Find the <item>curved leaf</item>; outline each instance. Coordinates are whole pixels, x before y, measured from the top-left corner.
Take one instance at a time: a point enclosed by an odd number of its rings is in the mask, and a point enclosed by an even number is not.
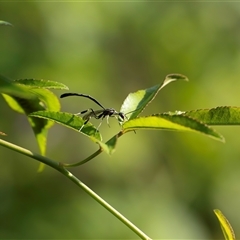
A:
[[[64,90],[68,90],[68,87],[65,85],[61,83],[54,81],[49,80],[45,80],[41,79],[42,80],[34,79],[17,79],[19,80],[14,80],[15,83],[26,85],[26,86],[34,88],[42,88],[53,89]]]
[[[178,80],[183,80],[188,81],[187,77],[183,75],[179,74],[169,74],[162,83],[152,87],[132,93],[130,93],[124,101],[123,106],[122,104],[120,112],[127,114],[128,120],[136,118],[145,108],[155,97],[161,89],[171,82]]]
[[[208,136],[220,141],[224,142],[224,140],[223,136],[216,132],[216,131],[205,124],[199,121],[188,116],[182,115],[175,115],[167,113],[163,113],[161,114],[157,114],[150,116],[145,117],[141,117],[134,119],[128,121],[124,123],[122,127],[124,132],[133,130],[144,129],[168,130],[185,131],[195,132],[205,134]]]
[[[63,89],[67,89],[67,87],[63,84],[51,81],[28,79],[19,80],[11,81],[4,77],[0,78],[0,79],[0,91],[4,92],[3,96],[6,101],[11,108],[16,111],[20,113],[28,115],[34,112],[43,110],[56,111],[60,111],[60,104],[58,99],[55,95],[46,88]],[[45,156],[46,146],[46,141],[48,130],[54,123],[45,119],[35,118],[28,116],[28,120],[33,130],[39,146],[41,154]],[[22,92],[27,93],[31,98],[29,101],[29,97],[25,97],[25,95],[21,94]],[[12,91],[12,86],[16,88],[16,90]]]
[[[118,137],[118,135],[116,135],[114,136],[105,143],[105,145],[109,146],[108,147],[108,152],[110,155],[113,154],[116,148]]]
[[[48,109],[52,111],[59,111],[60,109],[60,104],[57,97],[53,93],[46,89],[32,89],[28,91],[34,94],[35,98],[30,101],[26,99],[15,97],[10,96],[6,94],[2,94],[4,98],[10,107],[14,110],[20,113],[24,113],[29,114],[32,112],[36,112],[35,111]]]
[[[6,101],[11,108],[16,111],[20,113],[26,114],[28,118],[28,120],[33,130],[39,146],[41,154],[45,156],[46,146],[46,141],[48,129],[53,125],[53,122],[44,119],[32,118],[33,117],[29,116],[30,113],[38,111],[48,109],[54,111],[59,111],[60,109],[60,104],[57,97],[51,92],[49,90],[45,89],[30,89],[32,90],[28,90],[36,96],[36,98],[35,99],[31,99],[31,101],[27,99],[15,97],[3,94],[3,96]]]
[[[215,208],[214,212],[216,215],[218,219],[223,232],[224,236],[226,240],[234,240],[236,239],[235,236],[234,232],[228,220],[227,219],[220,210],[216,209]]]
[[[47,89],[41,89],[43,88],[37,89],[31,89],[30,92],[34,93],[34,94],[39,100],[40,101],[39,104],[49,111],[59,111],[61,107],[60,104],[59,100],[55,94]]]
[[[240,125],[240,107],[222,106],[220,107],[209,109],[201,109],[190,111],[183,112],[180,114],[183,114],[187,116],[190,116],[196,119],[209,125]]]
[[[23,98],[28,99],[36,98],[35,96],[28,91],[28,88],[22,85],[17,84],[13,81],[4,76],[0,75],[0,93],[3,93],[8,94],[14,96]]]
[[[0,21],[0,25],[11,26],[13,26],[11,23],[1,20]]]
[[[98,143],[103,150],[108,154],[112,154],[113,150],[116,144],[116,139],[115,141],[115,145],[113,139],[111,142],[110,140],[106,143],[102,143],[102,137],[98,130],[90,123],[84,124],[84,120],[80,117],[76,115],[64,112],[43,111],[39,111],[31,114],[29,116],[34,117],[46,119],[55,122],[79,132],[79,128],[81,133],[90,138],[93,142]],[[83,129],[80,128],[84,125]]]
[[[11,96],[6,94],[2,94],[3,97],[9,106],[10,107],[15,111],[22,114],[26,113],[24,111],[24,110],[18,102],[17,98],[15,96],[15,98]]]
[[[81,130],[80,132],[89,137],[95,142],[101,141],[103,139],[102,138],[98,130],[90,123],[84,124],[84,121],[82,118],[76,115],[64,112],[44,111],[40,111],[32,113],[31,112],[30,116],[35,117],[47,119],[55,122],[65,126],[79,132],[79,128]],[[82,129],[80,128],[84,125],[84,127]]]

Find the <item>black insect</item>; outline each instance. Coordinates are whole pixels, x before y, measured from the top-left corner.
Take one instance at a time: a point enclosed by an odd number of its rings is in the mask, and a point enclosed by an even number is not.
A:
[[[88,122],[91,118],[92,117],[96,119],[101,119],[101,121],[97,129],[98,130],[101,125],[104,118],[106,117],[108,126],[110,126],[108,121],[109,117],[114,117],[120,122],[122,122],[127,118],[124,113],[120,112],[117,112],[115,109],[111,108],[106,108],[102,105],[94,98],[89,95],[77,93],[65,93],[61,95],[60,98],[63,98],[71,96],[78,96],[87,98],[91,100],[103,109],[98,110],[94,110],[91,108],[88,109],[80,112],[75,115],[84,114],[85,114],[83,117],[84,123],[79,130],[80,132],[84,125],[88,123]]]

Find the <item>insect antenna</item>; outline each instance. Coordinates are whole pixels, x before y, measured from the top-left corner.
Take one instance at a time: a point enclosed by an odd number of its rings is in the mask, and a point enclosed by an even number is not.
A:
[[[97,104],[99,106],[105,110],[105,106],[104,108],[96,99],[89,95],[76,93],[65,93],[61,95],[60,98],[63,98],[71,96],[78,96],[87,98],[91,100]]]
[[[78,93],[65,93],[61,95],[60,98],[63,98],[71,96],[78,96],[87,98],[91,100],[96,103],[96,104],[102,108],[102,110],[95,110],[95,111],[91,108],[82,111],[74,115],[85,114],[83,117],[84,123],[79,130],[80,132],[82,129],[88,122],[91,118],[92,117],[96,118],[97,119],[101,119],[101,121],[99,125],[96,130],[97,131],[101,125],[103,120],[106,116],[108,121],[109,114],[112,114],[112,110],[108,109],[107,109],[101,104],[96,99],[89,95]],[[109,123],[108,124],[109,126]]]

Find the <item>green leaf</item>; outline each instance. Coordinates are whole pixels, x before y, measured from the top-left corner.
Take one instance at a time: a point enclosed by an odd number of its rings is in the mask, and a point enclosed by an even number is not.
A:
[[[18,102],[17,99],[17,97],[14,97],[16,98],[10,96],[6,94],[2,94],[3,97],[9,106],[10,107],[15,111],[19,112],[17,113],[21,113],[24,114],[25,113],[24,110]]]
[[[46,119],[52,121],[53,121],[64,126],[72,129],[78,132],[80,128],[84,125],[80,132],[81,133],[90,138],[93,142],[98,143],[103,150],[109,154],[112,154],[116,144],[117,140],[115,137],[109,140],[106,144],[102,142],[102,137],[98,130],[90,123],[84,124],[85,121],[80,117],[74,114],[63,112],[42,111],[38,111],[31,114],[30,116],[35,117]]]
[[[104,151],[107,151],[109,155],[113,154],[115,152],[118,138],[118,135],[116,135],[114,136],[104,144],[107,145],[108,149]]]
[[[4,93],[7,94],[14,96],[23,98],[28,99],[36,98],[36,96],[35,96],[28,91],[29,89],[25,86],[17,84],[13,81],[1,75],[0,76],[0,93]]]
[[[53,93],[46,89],[32,89],[28,91],[35,95],[35,99],[33,99],[30,101],[27,99],[15,97],[10,96],[6,94],[2,94],[4,98],[11,108],[16,111],[20,113],[30,114],[31,113],[39,110],[43,110],[48,109],[54,111],[59,111],[60,109],[60,104],[57,97]]]
[[[220,210],[216,209],[215,208],[214,212],[216,215],[218,219],[223,232],[224,236],[226,240],[234,240],[236,239],[235,236],[234,232],[228,220],[227,219]]]
[[[68,87],[65,85],[61,83],[55,81],[47,80],[39,79],[41,80],[35,79],[17,79],[19,80],[14,80],[14,83],[22,84],[32,88],[42,88],[53,89],[64,90],[68,90]]]
[[[98,143],[103,150],[107,153],[111,155],[113,152],[115,148],[117,140],[117,137],[114,137],[107,142],[108,143],[103,143],[102,141],[102,137],[98,130],[89,122],[85,125],[84,124],[85,121],[80,117],[74,114],[63,112],[42,111],[38,111],[31,114],[32,117],[36,117],[46,119],[52,121],[53,121],[64,126],[72,129],[78,132],[80,128],[81,130],[80,133],[81,133],[90,138],[93,142]],[[82,125],[84,125],[85,126],[81,129]]]
[[[28,115],[34,112],[43,110],[56,111],[60,111],[60,104],[58,98],[51,92],[46,88],[59,89],[69,89],[63,84],[52,81],[39,80],[31,79],[23,79],[12,81],[6,78],[1,76],[0,79],[0,92],[4,93],[3,96],[6,101],[11,108],[16,111],[20,113]],[[45,156],[46,148],[46,143],[48,130],[54,123],[45,119],[33,118],[30,116],[28,116],[28,120],[33,130],[39,146],[41,154]]]
[[[201,109],[190,111],[182,112],[179,114],[183,114],[187,116],[190,116],[206,124],[211,125],[240,125],[240,108],[238,107],[224,106],[219,107],[210,109]]]
[[[6,136],[6,133],[0,131],[0,135],[5,136]]]
[[[27,99],[15,97],[3,94],[3,96],[5,100],[12,109],[20,113],[28,115],[32,112],[39,110],[43,110],[45,109],[43,105],[41,105],[42,102],[37,98],[33,99],[30,101]],[[39,146],[41,154],[45,155],[46,148],[46,144],[47,130],[51,125],[51,123],[46,120],[41,119],[37,119],[27,116],[29,122],[33,130]]]
[[[30,114],[30,116],[35,117],[46,119],[53,121],[60,124],[79,132],[79,128],[83,134],[89,137],[94,141],[96,142],[101,140],[102,139],[100,134],[97,130],[92,124],[88,122],[82,129],[81,128],[84,124],[84,120],[80,117],[76,115],[69,113],[64,112],[44,111],[37,111],[39,112],[34,112]]]
[[[0,91],[8,104],[12,109],[20,113],[25,114],[26,110],[26,106],[31,105],[34,103],[38,102],[38,99],[36,95],[30,92],[28,87],[21,85],[18,84],[2,76],[0,76]],[[40,151],[42,155],[45,155],[46,149],[47,123],[46,121],[38,121],[34,122],[34,119],[31,119],[31,117],[28,117],[28,120],[33,129],[34,132],[39,146]],[[40,104],[39,107],[43,107]],[[44,164],[40,164],[40,168],[42,165]]]
[[[28,115],[36,111],[43,110],[47,109],[53,111],[59,111],[60,109],[60,104],[57,97],[51,92],[49,90],[45,89],[31,89],[30,92],[34,94],[36,98],[30,101],[27,99],[15,97],[3,94],[3,96],[10,107],[14,110],[20,113],[22,113]],[[53,122],[42,119],[33,118],[30,116],[28,116],[28,120],[33,130],[39,146],[41,154],[45,156],[46,148],[46,141],[48,130],[53,124]]]
[[[161,89],[171,82],[179,80],[183,80],[188,81],[187,77],[183,75],[179,74],[169,74],[171,75],[167,75],[165,79],[162,83],[147,89],[136,91],[138,92],[130,93],[124,101],[123,106],[122,104],[120,112],[127,114],[128,120],[136,118],[145,108],[155,97]]]
[[[11,23],[1,20],[0,21],[0,25],[13,26]]]
[[[205,124],[199,121],[188,116],[180,115],[175,115],[171,113],[164,113],[160,114],[156,114],[151,116],[141,117],[134,119],[128,121],[124,123],[122,127],[124,132],[141,129],[152,129],[161,130],[165,129],[166,130],[187,131],[201,133],[220,141],[224,142],[224,140],[223,136],[216,132],[216,131]]]

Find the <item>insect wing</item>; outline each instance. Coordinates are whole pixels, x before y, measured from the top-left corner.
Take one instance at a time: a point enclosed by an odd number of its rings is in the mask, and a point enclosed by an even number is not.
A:
[[[92,117],[96,118],[97,120],[98,118],[98,116],[100,113],[101,115],[104,110],[95,110],[95,111],[91,109],[89,110],[90,112],[84,115],[83,118],[84,120],[88,120]]]

